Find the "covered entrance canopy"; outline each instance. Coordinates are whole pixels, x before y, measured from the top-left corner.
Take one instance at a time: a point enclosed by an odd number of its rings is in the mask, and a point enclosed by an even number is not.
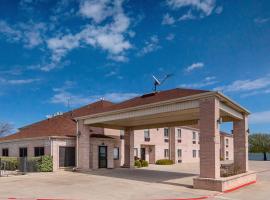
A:
[[[200,180],[194,182],[195,186],[202,188],[201,181],[205,179],[209,179],[216,180],[220,178],[220,146],[219,125],[223,122],[228,122],[232,121],[234,125],[234,151],[235,164],[239,169],[243,173],[248,171],[247,153],[247,147],[248,143],[247,139],[248,125],[247,116],[249,115],[249,111],[219,92],[199,90],[180,89],[171,90],[147,94],[128,100],[124,102],[107,107],[95,113],[85,116],[77,118],[83,126],[99,127],[115,129],[125,129],[125,162],[126,166],[132,167],[134,162],[133,148],[134,140],[134,130],[151,128],[194,125],[198,125],[200,130]]]

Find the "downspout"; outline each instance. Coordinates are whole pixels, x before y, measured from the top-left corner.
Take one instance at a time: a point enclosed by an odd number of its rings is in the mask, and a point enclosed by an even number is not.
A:
[[[78,120],[76,120],[76,168],[78,168],[79,164],[79,127]]]

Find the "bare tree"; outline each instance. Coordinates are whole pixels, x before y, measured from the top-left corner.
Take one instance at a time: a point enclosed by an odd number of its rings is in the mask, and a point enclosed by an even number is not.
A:
[[[0,137],[1,137],[7,134],[11,133],[11,132],[13,128],[13,126],[9,123],[0,122]]]

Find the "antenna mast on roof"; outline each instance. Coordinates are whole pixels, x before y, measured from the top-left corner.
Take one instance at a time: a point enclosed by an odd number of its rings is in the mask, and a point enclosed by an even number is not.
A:
[[[154,80],[154,92],[157,92],[157,86],[159,86],[163,84],[166,80],[172,76],[174,75],[172,74],[169,74],[165,75],[165,76],[161,81],[158,79],[153,75],[152,76]]]

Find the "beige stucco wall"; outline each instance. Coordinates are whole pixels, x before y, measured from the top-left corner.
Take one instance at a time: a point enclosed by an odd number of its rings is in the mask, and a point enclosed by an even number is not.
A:
[[[28,157],[33,157],[34,155],[34,148],[37,147],[44,147],[44,151],[45,155],[51,155],[51,147],[50,149],[51,144],[49,138],[46,138],[42,139],[32,139],[14,140],[5,142],[1,142],[0,145],[0,153],[2,157],[2,149],[4,148],[8,148],[9,150],[9,157],[19,157],[19,148],[27,148],[27,151]]]
[[[220,157],[224,159],[225,160],[234,160],[234,150],[233,137],[222,135],[220,137],[221,148]],[[226,145],[226,140],[228,140],[228,145]],[[226,152],[228,152],[228,156],[226,156]]]
[[[75,147],[76,142],[75,138],[61,138],[48,137],[44,138],[34,138],[17,140],[13,140],[5,142],[1,142],[0,145],[0,153],[2,157],[2,149],[4,148],[8,148],[9,150],[9,157],[19,157],[19,148],[23,148],[21,147],[27,148],[28,153],[28,157],[34,157],[34,148],[37,147],[44,147],[44,154],[53,156],[53,169],[54,171],[59,170],[59,148],[60,146],[64,146]]]

